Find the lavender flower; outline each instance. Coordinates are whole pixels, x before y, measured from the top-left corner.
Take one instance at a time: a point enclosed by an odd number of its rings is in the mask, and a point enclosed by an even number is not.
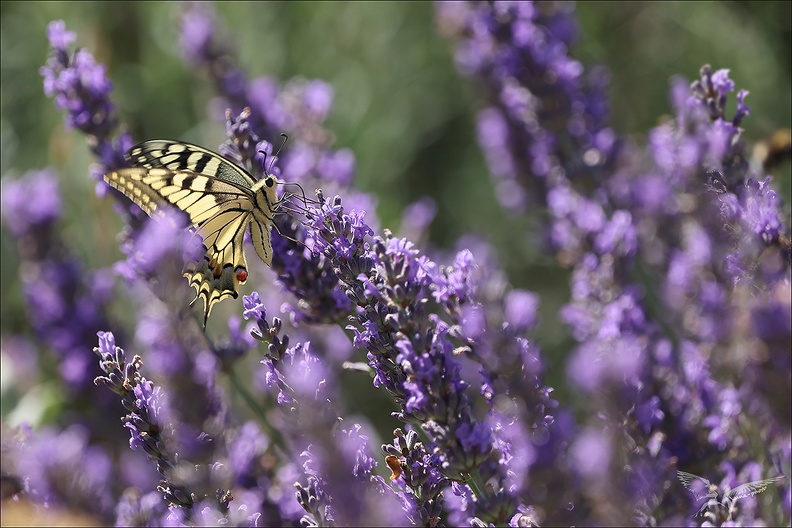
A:
[[[337,287],[337,279],[323,258],[310,252],[306,247],[293,241],[298,240],[301,244],[305,237],[298,223],[285,215],[280,215],[276,221],[276,229],[272,232],[273,255],[272,268],[278,271],[278,279],[282,286],[299,297],[301,301],[298,305],[289,307],[294,322],[330,322],[342,320],[349,309],[349,301]],[[264,169],[262,156],[258,153],[263,150],[270,157],[266,162],[273,167],[273,175],[277,177],[280,171],[275,165],[277,158],[272,156],[272,145],[265,141],[261,141],[253,128],[250,108],[245,108],[239,116],[235,117],[229,111],[226,116],[226,123],[228,140],[221,148],[221,152],[241,165],[249,168],[252,174],[261,175]],[[287,202],[282,205],[286,211],[295,206]]]
[[[222,109],[230,108],[232,115],[238,115],[247,108],[250,131],[262,140],[274,143],[281,133],[290,133],[295,142],[284,155],[283,170],[291,178],[306,183],[313,181],[335,182],[342,185],[348,184],[353,176],[354,158],[349,150],[333,151],[329,148],[331,135],[320,126],[328,114],[332,98],[332,89],[324,81],[295,79],[281,86],[272,78],[264,77],[248,81],[245,74],[237,67],[231,51],[217,35],[220,31],[210,10],[198,3],[185,8],[182,25],[182,48],[184,56],[191,65],[205,70],[222,98]]]
[[[268,355],[262,362],[264,366],[263,375],[269,388],[277,391],[277,403],[286,412],[281,430],[293,446],[290,451],[300,454],[307,483],[295,483],[298,501],[307,514],[300,522],[307,525],[324,525],[328,523],[401,523],[402,519],[394,505],[395,497],[382,479],[371,472],[377,463],[366,453],[367,436],[360,434],[361,426],[356,424],[349,428],[338,428],[340,419],[334,410],[335,391],[323,362],[310,351],[310,342],[288,347],[289,339],[288,335],[279,335],[283,323],[276,317],[269,323],[258,293],[244,298],[246,316],[254,319],[258,328],[254,335],[268,345]]]
[[[154,387],[152,383],[141,376],[139,372],[142,362],[139,356],[134,357],[128,363],[124,351],[115,345],[115,339],[112,333],[99,332],[99,346],[93,350],[101,359],[100,364],[106,375],[95,378],[95,384],[107,388],[121,396],[121,402],[130,413],[123,418],[124,425],[130,432],[130,448],[134,450],[141,448],[156,462],[158,471],[165,479],[160,484],[159,489],[170,504],[191,508],[195,499],[184,487],[171,484],[167,479],[180,460],[167,446],[167,427],[172,426],[169,407],[164,398],[160,387]]]
[[[135,488],[128,488],[121,497],[116,508],[116,525],[138,526],[142,526],[153,521],[166,518],[168,514],[167,506],[160,493],[156,491],[141,495],[139,491]]]
[[[728,94],[736,88],[726,72],[702,68],[702,79],[687,90],[677,83],[672,93],[678,113],[677,123],[660,126],[650,136],[651,169],[647,172],[641,153],[625,148],[604,125],[601,78],[585,82],[582,69],[568,55],[568,14],[561,9],[503,2],[495,5],[473,4],[438,6],[441,19],[448,29],[464,36],[457,55],[463,72],[482,76],[492,89],[492,106],[480,118],[480,138],[495,177],[508,187],[508,197],[519,197],[515,184],[523,188],[524,194],[548,205],[552,221],[547,230],[560,261],[573,268],[572,301],[561,313],[580,344],[568,367],[571,379],[588,394],[591,410],[602,416],[591,428],[611,430],[595,442],[578,440],[575,453],[589,481],[580,491],[594,504],[594,517],[606,523],[653,523],[673,513],[673,505],[662,505],[669,465],[689,463],[691,454],[715,464],[721,451],[749,442],[725,412],[735,406],[713,408],[713,401],[734,391],[709,370],[712,351],[745,333],[734,323],[741,304],[740,282],[763,290],[765,278],[754,273],[761,246],[774,245],[781,223],[776,200],[746,176],[747,165],[739,127],[749,112],[743,90],[738,95],[737,114],[730,120],[724,115]],[[767,405],[746,392],[738,397],[757,410],[751,430],[770,420]],[[768,281],[789,281],[789,265],[775,257]],[[713,365],[745,364],[745,354],[735,349],[730,360],[715,360]],[[682,372],[694,379],[691,391],[676,389]],[[621,462],[590,467],[603,451]],[[788,434],[774,431],[770,449],[778,449]],[[709,418],[697,422],[685,412],[692,409]],[[746,188],[759,199],[736,198]],[[625,463],[634,469],[629,476],[620,472]],[[586,180],[602,183],[593,192]],[[692,438],[709,438],[694,448]],[[609,496],[599,492],[609,482]]]
[[[140,373],[142,359],[137,355],[128,363],[124,351],[116,345],[111,333],[99,333],[99,347],[94,350],[101,358],[101,366],[107,375],[96,378],[95,383],[106,387],[121,396],[121,402],[129,412],[123,419],[124,426],[130,431],[129,445],[134,450],[141,449],[155,462],[162,479],[156,488],[169,506],[167,513],[147,499],[147,506],[138,495],[127,495],[126,509],[118,512],[119,519],[141,517],[148,523],[155,519],[168,523],[175,522],[203,523],[210,519],[214,522],[255,523],[262,513],[250,510],[248,504],[237,502],[231,507],[234,497],[229,491],[215,487],[224,479],[220,464],[205,465],[189,463],[185,457],[198,455],[179,436],[189,431],[189,424],[179,423],[171,405],[162,388],[143,378]],[[260,496],[250,507],[257,508],[262,502]],[[245,496],[249,501],[253,496]]]
[[[3,180],[2,216],[16,238],[22,261],[21,279],[30,321],[39,338],[53,348],[59,360],[57,367],[68,389],[77,392],[90,390],[91,362],[88,346],[97,330],[106,324],[104,309],[109,300],[111,282],[106,271],[101,270],[85,275],[82,263],[77,260],[60,237],[57,227],[61,214],[61,201],[57,175],[52,169],[31,173],[16,181]]]
[[[430,453],[421,441],[419,443],[417,434],[413,429],[406,434],[400,429],[395,429],[394,434],[394,443],[382,445],[382,451],[392,460],[389,464],[393,472],[391,479],[399,486],[397,493],[410,520],[414,525],[437,526],[440,520],[443,495],[442,486],[446,481],[439,470],[439,460],[437,456]]]
[[[2,197],[2,215],[9,229],[15,237],[20,237],[40,231],[51,229],[53,223],[60,218],[62,207],[57,177],[53,170],[46,169],[40,172],[31,172],[23,178],[17,181],[3,180]]]
[[[354,345],[368,351],[369,364],[375,373],[375,386],[384,387],[400,407],[394,415],[404,422],[420,425],[436,445],[437,463],[441,474],[447,478],[470,486],[476,493],[477,503],[466,503],[468,519],[477,515],[487,522],[505,522],[514,515],[517,505],[514,489],[506,487],[504,468],[495,461],[493,432],[489,424],[479,422],[474,418],[459,364],[454,358],[455,350],[449,333],[450,327],[436,314],[428,312],[427,302],[430,295],[449,306],[452,314],[459,314],[458,304],[468,300],[475,288],[469,275],[471,267],[469,254],[461,253],[459,271],[437,273],[437,265],[417,252],[408,241],[392,238],[373,240],[373,246],[365,240],[373,231],[363,221],[363,214],[354,210],[347,216],[338,196],[330,203],[318,192],[321,208],[310,212],[313,247],[331,261],[340,281],[348,287],[346,293],[360,308],[350,329],[355,333]],[[506,437],[500,437],[504,451],[512,446]],[[490,484],[485,492],[480,483],[488,480]]]
[[[10,431],[3,430],[3,463],[4,481],[9,480],[14,476],[18,476],[20,492],[36,503],[49,508],[68,507],[85,511],[104,519],[111,519],[114,506],[114,480],[116,476],[110,455],[104,446],[96,445],[90,441],[89,430],[84,426],[74,424],[61,431],[48,428],[35,433],[29,430],[14,434]]]
[[[479,263],[467,249],[458,253],[453,266],[442,270],[435,279],[435,297],[443,302],[452,325],[449,333],[457,345],[455,353],[464,354],[474,361],[478,370],[480,393],[490,408],[488,421],[493,432],[494,445],[502,457],[496,463],[491,458],[480,466],[479,471],[485,481],[500,479],[509,493],[502,492],[486,499],[492,502],[482,509],[500,510],[496,518],[519,517],[514,511],[531,512],[533,507],[525,504],[515,506],[514,500],[531,496],[530,485],[532,472],[543,464],[553,465],[553,458],[547,455],[558,405],[550,396],[553,389],[542,385],[542,358],[536,345],[523,337],[536,323],[537,297],[529,292],[509,289],[508,284],[485,243],[470,244],[482,258]]]
[[[582,65],[570,57],[567,50],[576,32],[576,24],[568,8],[555,5],[543,10],[528,2],[500,2],[493,4],[461,3],[437,4],[441,27],[446,32],[466,35],[456,54],[458,67],[467,75],[477,75],[486,79],[495,105],[479,112],[478,136],[492,173],[496,178],[496,194],[506,208],[522,210],[530,200],[543,202],[547,187],[565,173],[558,170],[558,162],[572,155],[568,161],[577,170],[566,173],[569,178],[593,177],[597,181],[618,151],[613,132],[603,124],[608,111],[604,93],[606,75],[600,70],[593,70],[586,78]]]
[[[786,525],[791,512],[790,465],[790,393],[790,277],[789,222],[770,178],[748,164],[743,129],[749,122],[748,94],[727,70],[704,67],[695,83],[673,80],[670,100],[675,117],[650,130],[643,150],[609,128],[605,70],[586,68],[570,54],[578,30],[569,5],[507,2],[438,3],[440,30],[458,37],[457,62],[464,75],[479,77],[486,103],[478,118],[478,134],[501,205],[516,215],[530,209],[546,222],[544,251],[570,272],[568,301],[559,314],[573,340],[565,366],[569,391],[554,392],[545,381],[547,362],[532,333],[543,325],[538,294],[512,287],[488,243],[465,236],[451,255],[424,245],[435,207],[423,199],[404,213],[399,237],[379,228],[374,198],[353,189],[355,156],[333,148],[333,133],[323,125],[331,111],[333,91],[323,80],[248,78],[220,34],[214,15],[203,4],[182,6],[182,49],[189,66],[203,70],[218,91],[207,112],[227,126],[221,153],[259,178],[267,170],[283,182],[273,235],[273,267],[254,272],[256,293],[243,297],[242,310],[206,334],[193,318],[181,265],[201,251],[187,235],[184,215],[167,210],[160,221],[132,222],[121,237],[124,260],[114,267],[129,287],[114,301],[109,274],[84,271],[58,232],[62,203],[54,175],[46,171],[3,183],[2,212],[20,254],[22,287],[37,348],[3,335],[3,361],[52,352],[54,367],[37,372],[26,362],[23,388],[48,383],[47,371],[58,371],[67,386],[59,416],[35,433],[24,427],[3,435],[4,490],[44,507],[82,509],[117,525],[490,525],[531,526],[546,524]],[[76,36],[57,21],[47,29],[52,52],[42,72],[46,92],[65,113],[67,126],[85,133],[98,162],[92,176],[123,165],[122,154],[132,141],[119,127],[104,66],[84,50],[69,53]],[[703,475],[725,498],[743,483],[770,480],[774,486],[758,497],[697,502],[676,479],[677,470]],[[392,404],[390,416],[348,416],[352,377],[367,376]],[[377,435],[367,420],[404,422],[381,447],[391,480],[380,477],[369,445]],[[94,379],[110,391],[87,392],[95,334],[104,328],[96,350],[104,374]],[[324,189],[313,202],[288,181]],[[115,344],[115,334],[141,354],[131,358]],[[282,131],[292,135],[287,147],[277,154]],[[117,424],[117,396],[128,413]],[[366,364],[351,359],[352,349],[366,355]],[[38,390],[10,397],[33,401]],[[514,232],[515,245],[530,240]]]
[[[91,169],[91,175],[97,181],[96,191],[99,196],[103,196],[108,189],[101,176],[108,170],[126,166],[123,155],[132,145],[131,137],[125,131],[116,136],[118,121],[114,113],[115,108],[109,97],[113,84],[107,79],[104,65],[98,64],[87,50],[79,50],[70,56],[66,48],[76,39],[74,33],[67,31],[63,21],[53,21],[48,25],[47,34],[52,50],[51,55],[46,64],[39,71],[44,78],[44,92],[49,97],[54,97],[56,107],[66,111],[65,123],[68,128],[75,128],[86,134],[88,143],[92,151],[100,160],[100,165]]]

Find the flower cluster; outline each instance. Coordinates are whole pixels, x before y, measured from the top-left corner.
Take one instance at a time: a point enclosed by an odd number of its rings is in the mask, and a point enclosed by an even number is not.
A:
[[[107,189],[101,177],[109,170],[125,166],[123,155],[132,145],[131,137],[125,131],[115,136],[119,121],[114,112],[115,108],[109,97],[112,90],[112,84],[106,76],[105,66],[96,62],[93,56],[86,50],[79,50],[72,54],[68,53],[68,47],[76,38],[75,34],[67,30],[63,21],[54,21],[47,27],[47,34],[52,50],[51,56],[40,70],[44,80],[44,90],[46,95],[54,98],[56,106],[60,109],[66,111],[65,122],[67,127],[76,129],[85,134],[88,145],[99,160],[99,164],[91,168],[91,175],[97,183],[97,194],[103,196]]]
[[[169,425],[168,404],[164,400],[161,388],[154,386],[152,382],[141,376],[139,372],[142,362],[139,356],[134,357],[128,363],[123,349],[115,345],[115,339],[112,333],[99,332],[99,346],[93,350],[100,358],[100,365],[106,376],[100,376],[95,379],[95,385],[107,388],[121,397],[122,404],[130,413],[123,418],[123,423],[130,433],[129,445],[134,450],[141,448],[157,463],[158,472],[165,477],[178,463],[177,457],[170,453],[165,438],[165,428]],[[172,486],[165,480],[161,485],[162,491],[170,503],[191,506],[194,499],[183,487]]]
[[[727,71],[703,67],[700,80],[689,87],[679,81],[671,88],[678,119],[652,130],[647,154],[625,146],[604,124],[601,71],[585,77],[583,68],[567,54],[575,25],[563,7],[501,2],[493,4],[438,4],[441,25],[461,38],[457,56],[462,73],[480,77],[491,89],[491,107],[479,113],[479,138],[499,187],[520,188],[507,197],[530,196],[547,205],[551,220],[546,227],[558,260],[573,269],[569,303],[560,313],[579,344],[567,367],[571,381],[587,396],[592,419],[569,450],[584,485],[578,502],[590,501],[594,518],[605,523],[653,523],[662,518],[681,520],[683,499],[665,492],[676,467],[705,472],[725,459],[742,466],[764,458],[763,453],[744,449],[758,439],[774,453],[783,453],[791,431],[770,425],[776,420],[778,394],[790,391],[789,371],[773,380],[774,397],[763,389],[766,364],[789,365],[789,350],[779,351],[776,338],[790,339],[790,324],[779,317],[766,341],[740,317],[757,309],[788,313],[789,301],[780,306],[768,293],[789,289],[789,251],[778,242],[787,236],[777,196],[769,187],[769,180],[750,175],[740,127],[748,113],[745,90],[738,92],[735,116],[726,118],[727,95],[736,88]],[[770,361],[756,359],[746,348],[751,346],[774,352]],[[734,382],[747,367],[756,374],[740,386]],[[740,522],[757,522],[745,510]],[[750,418],[738,411],[749,406]],[[765,471],[779,471],[765,463]]]
[[[397,487],[397,493],[412,524],[432,527],[437,526],[441,518],[443,494],[442,487],[448,480],[442,476],[438,468],[437,456],[428,452],[426,446],[418,440],[418,434],[413,430],[405,434],[401,429],[395,429],[393,444],[383,444],[382,451],[387,455],[386,460],[392,472],[391,479]]]
[[[69,247],[61,241],[58,225],[62,212],[62,206],[57,173],[51,169],[30,172],[17,181],[3,181],[2,194],[2,217],[15,237],[21,261],[21,282],[32,327],[40,340],[53,350],[57,359],[55,366],[69,390],[77,392],[91,391],[90,366],[92,362],[89,346],[94,340],[95,333],[107,324],[106,309],[112,293],[112,280],[107,270],[84,271],[84,266]]]
[[[324,123],[332,104],[332,89],[323,80],[247,78],[220,31],[215,15],[202,3],[181,6],[181,44],[185,63],[207,75],[217,92],[207,111],[225,126],[227,139],[219,152],[257,178],[270,174],[280,183],[272,236],[272,271],[250,262],[253,293],[214,311],[208,331],[194,317],[182,263],[202,256],[183,213],[169,209],[145,224],[134,207],[120,246],[125,256],[112,270],[126,285],[114,292],[110,270],[85,270],[58,229],[63,210],[55,172],[48,169],[3,184],[2,214],[19,254],[21,285],[33,338],[3,336],[4,353],[25,383],[35,375],[17,359],[35,343],[69,396],[45,428],[3,428],[4,491],[43,510],[68,508],[117,525],[353,526],[364,525],[482,526],[601,525],[784,525],[792,513],[792,447],[789,394],[792,387],[789,224],[770,177],[751,167],[742,130],[748,121],[747,91],[738,89],[727,70],[704,66],[693,84],[675,79],[670,90],[674,117],[649,131],[646,149],[636,146],[609,127],[605,70],[587,70],[569,52],[578,30],[569,4],[505,2],[437,3],[439,29],[457,41],[457,66],[481,86],[486,106],[478,113],[478,135],[502,208],[522,216],[531,204],[544,212],[545,252],[569,274],[567,301],[557,316],[568,329],[567,357],[551,359],[536,339],[541,299],[536,293],[513,287],[488,243],[464,236],[453,255],[426,245],[426,227],[438,209],[430,199],[419,200],[403,214],[401,237],[379,227],[374,198],[355,190],[353,153],[336,149]],[[76,37],[58,20],[47,28],[52,53],[41,71],[45,92],[66,115],[66,126],[82,133],[97,161],[92,177],[121,166],[131,140],[116,116],[106,71],[86,50],[68,51]],[[567,385],[557,392],[546,381],[548,365],[565,365]],[[513,233],[515,245],[532,242],[520,233]],[[292,138],[281,155],[282,132]]]
[[[361,523],[368,524],[403,524],[403,519],[395,502],[396,498],[381,477],[374,475],[372,470],[378,463],[367,454],[367,436],[360,434],[361,425],[343,426],[333,407],[338,398],[328,371],[321,360],[311,353],[310,343],[299,343],[289,348],[289,335],[281,335],[282,321],[276,317],[269,323],[266,318],[266,310],[257,292],[244,298],[245,316],[256,322],[255,337],[268,345],[262,376],[267,387],[277,391],[277,403],[284,411],[284,418],[278,429],[282,435],[281,440],[300,456],[307,484],[296,482],[297,500],[307,514],[301,521],[306,526],[321,526],[331,523],[346,525]]]
[[[500,384],[499,362],[487,363],[495,357],[491,334],[474,314],[462,316],[461,305],[480,312],[481,306],[474,298],[476,280],[472,276],[476,267],[469,252],[463,251],[457,257],[454,267],[442,268],[415,249],[409,241],[391,236],[369,238],[374,232],[364,221],[363,212],[353,210],[347,215],[338,196],[329,203],[320,191],[317,196],[321,208],[313,208],[308,215],[312,248],[330,261],[347,295],[359,309],[351,319],[355,346],[366,351],[369,365],[375,374],[374,385],[385,389],[399,407],[394,416],[406,423],[420,426],[435,445],[433,463],[443,477],[473,489],[476,495],[458,506],[461,510],[486,522],[504,523],[513,515],[520,498],[521,487],[516,485],[505,463],[516,455],[522,463],[530,463],[531,442],[518,442],[531,436],[530,431],[513,425],[515,420],[527,421],[531,428],[553,424],[546,412],[553,404],[536,378],[537,350],[525,340],[515,336],[527,328],[531,309],[519,309],[504,326],[515,325],[514,333],[508,331],[498,337],[503,351],[514,349],[517,366],[522,360],[529,363],[511,374],[513,384],[523,386],[523,390],[512,390],[507,383]],[[482,392],[493,407],[486,421],[477,420],[466,389],[470,385],[462,377],[462,364],[454,357],[464,353],[480,364],[484,378]],[[524,413],[494,408],[495,399],[518,402]],[[454,341],[465,344],[456,347]]]

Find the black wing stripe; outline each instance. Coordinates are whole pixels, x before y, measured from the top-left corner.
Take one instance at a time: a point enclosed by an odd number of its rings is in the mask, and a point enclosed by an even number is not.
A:
[[[193,167],[192,170],[199,173],[210,174],[215,175],[220,164],[216,161],[213,164],[213,169],[207,169],[207,167],[214,158],[209,157],[205,155],[199,156],[192,155],[191,158],[195,157],[199,158],[193,163],[189,160],[188,160]]]
[[[192,192],[194,192],[189,189],[176,189],[173,193],[169,194],[162,193],[170,202],[175,203],[179,201],[184,198]]]
[[[256,251],[268,265],[271,261],[270,228],[274,213],[275,188],[271,186],[264,188],[265,182],[256,182],[248,172],[222,157],[199,146],[168,140],[151,140],[139,144],[130,149],[124,157],[133,167],[108,173],[105,177],[109,184],[123,193],[150,215],[156,211],[161,202],[167,202],[187,213],[193,226],[191,230],[202,238],[205,254],[199,261],[186,264],[184,275],[196,290],[196,297],[204,300],[205,323],[214,304],[227,297],[238,298],[238,285],[247,278],[246,262],[243,247],[245,231],[249,225],[256,224],[252,232]]]
[[[229,244],[232,244],[239,231],[244,229],[250,220],[249,215],[241,214],[234,211],[229,211],[217,214],[200,226],[197,231],[204,241],[204,245],[218,253],[224,251]],[[228,229],[233,227],[233,233]]]
[[[194,192],[174,203],[176,206],[189,214],[191,219],[198,213],[208,210],[217,205],[217,200],[214,196],[196,192]]]
[[[250,212],[252,208],[246,205],[246,202],[238,200],[220,202],[207,208],[203,209],[200,201],[190,208],[186,209],[194,225],[201,225],[216,215],[224,212],[235,211],[241,214]]]
[[[151,169],[158,168],[163,168],[175,171],[190,171],[207,175],[236,186],[242,189],[250,189],[255,183],[253,177],[241,168],[212,152],[196,145],[168,140],[149,140],[134,146],[125,156],[128,162],[133,165]]]

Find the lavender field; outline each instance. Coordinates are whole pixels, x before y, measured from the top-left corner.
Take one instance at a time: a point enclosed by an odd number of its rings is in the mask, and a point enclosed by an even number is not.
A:
[[[792,249],[790,225],[790,10],[787,4],[441,2],[419,3],[2,4],[2,294],[1,313],[2,524],[105,526],[791,526],[792,503]],[[216,303],[204,327],[204,304],[183,276],[185,264],[203,258],[186,213],[161,205],[152,217],[106,183],[105,175],[128,168],[130,147],[151,138],[187,141],[221,154],[259,180],[271,174],[289,196],[273,219],[271,266],[262,263],[247,236],[239,296]]]

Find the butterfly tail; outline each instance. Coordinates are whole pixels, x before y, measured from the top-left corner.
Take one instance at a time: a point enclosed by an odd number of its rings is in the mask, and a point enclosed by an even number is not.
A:
[[[194,305],[199,298],[203,298],[205,307],[204,313],[203,324],[203,328],[205,331],[208,320],[210,309],[207,305],[207,300],[199,293],[195,295],[195,296],[189,304],[190,308]]]

